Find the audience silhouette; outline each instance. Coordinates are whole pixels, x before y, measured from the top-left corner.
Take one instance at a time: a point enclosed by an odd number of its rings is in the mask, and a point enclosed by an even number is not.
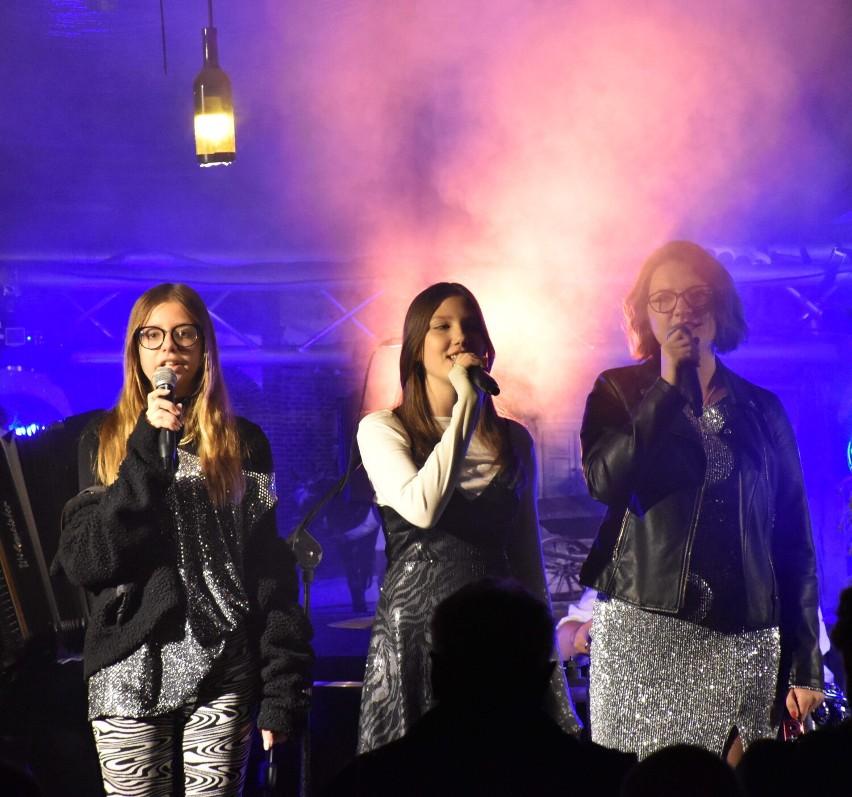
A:
[[[743,797],[744,793],[740,788],[733,769],[719,756],[701,747],[684,744],[679,744],[660,749],[642,760],[624,779],[620,797]]]
[[[622,779],[636,761],[635,755],[614,751],[564,733],[543,711],[542,704],[553,668],[554,621],[547,607],[518,583],[507,579],[485,579],[462,588],[439,604],[432,621],[431,675],[436,703],[404,737],[354,759],[326,788],[324,797],[381,797],[388,795],[459,797],[527,797],[534,794],[573,794],[618,795]]]

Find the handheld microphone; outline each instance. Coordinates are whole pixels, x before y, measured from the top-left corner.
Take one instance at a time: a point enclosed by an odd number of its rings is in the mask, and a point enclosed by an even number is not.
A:
[[[274,761],[273,752],[273,747],[269,747],[266,761],[260,762],[258,773],[258,780],[257,785],[259,786],[261,794],[272,794],[277,784],[277,765]]]
[[[694,417],[700,417],[703,413],[703,397],[697,370],[697,363],[691,360],[679,363],[677,370],[677,386],[686,397]],[[677,324],[670,328],[666,334],[667,341],[675,332],[682,331],[692,338],[692,332],[686,324]]]
[[[499,395],[500,389],[493,377],[486,371],[478,366],[474,366],[467,369],[470,380],[478,389],[493,396]]]
[[[173,471],[176,467],[177,441],[176,433],[169,429],[159,429],[158,452],[165,471]],[[152,378],[152,382],[155,388],[167,388],[170,392],[164,397],[174,404],[175,398],[175,388],[177,381],[177,377],[173,369],[166,365],[157,369]]]

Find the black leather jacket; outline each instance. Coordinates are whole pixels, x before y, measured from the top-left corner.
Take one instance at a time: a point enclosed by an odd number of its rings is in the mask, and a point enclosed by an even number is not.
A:
[[[686,402],[681,392],[660,378],[660,360],[654,359],[602,373],[588,398],[581,433],[584,473],[591,496],[608,506],[590,553],[581,570],[580,582],[601,592],[646,609],[675,613],[683,604],[695,530],[701,508],[706,460],[700,439],[682,411]],[[779,689],[790,685],[822,689],[823,667],[818,642],[818,595],[814,547],[798,450],[791,425],[778,398],[716,363],[733,405],[727,430],[742,448],[739,482],[739,510],[746,602],[741,611],[747,627],[781,626],[782,660]]]

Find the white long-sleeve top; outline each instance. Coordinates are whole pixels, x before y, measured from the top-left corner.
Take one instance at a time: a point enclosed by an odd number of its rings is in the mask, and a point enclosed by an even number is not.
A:
[[[597,590],[587,587],[577,601],[567,605],[565,614],[559,621],[557,625],[557,629],[565,623],[570,622],[577,622],[584,623],[592,619],[594,605],[598,594]]]
[[[424,464],[420,466],[414,461],[409,437],[399,419],[388,409],[366,415],[359,424],[357,439],[363,463],[375,491],[377,503],[391,507],[412,524],[421,528],[430,528],[437,523],[456,488],[469,495],[476,495],[485,489],[496,473],[495,452],[485,446],[474,434],[479,415],[480,402],[476,389],[471,385],[464,368],[455,365],[450,371],[450,380],[459,395],[449,418],[435,418],[443,430],[443,435]]]

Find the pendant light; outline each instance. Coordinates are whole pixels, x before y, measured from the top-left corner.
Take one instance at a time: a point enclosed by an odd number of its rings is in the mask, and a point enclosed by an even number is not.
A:
[[[235,160],[235,124],[230,80],[227,75],[219,66],[217,32],[213,24],[213,13],[212,0],[208,0],[208,11],[209,25],[202,30],[203,50],[203,65],[194,81],[194,121],[197,161],[200,166],[229,165]]]

